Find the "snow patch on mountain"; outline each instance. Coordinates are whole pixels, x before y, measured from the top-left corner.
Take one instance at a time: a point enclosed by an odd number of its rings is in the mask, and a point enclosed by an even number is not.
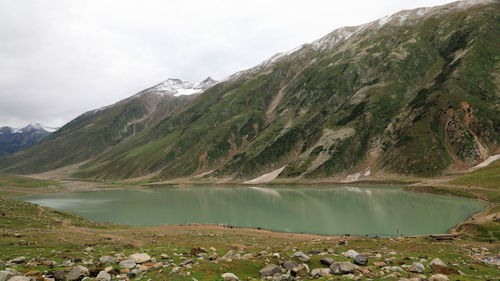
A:
[[[188,81],[174,78],[170,78],[152,87],[147,89],[141,93],[147,92],[149,93],[153,92],[164,96],[169,95],[178,97],[178,96],[198,94],[204,91],[217,83],[213,78],[209,77],[196,84]]]

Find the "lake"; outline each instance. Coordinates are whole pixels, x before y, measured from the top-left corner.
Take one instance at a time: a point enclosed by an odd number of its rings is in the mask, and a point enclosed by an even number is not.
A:
[[[223,224],[245,227],[258,227],[277,231],[331,235],[347,234],[391,236],[400,234],[415,235],[446,233],[449,229],[485,207],[484,203],[469,199],[407,192],[398,187],[266,187],[195,186],[191,187],[168,187],[141,189],[127,189],[86,192],[72,192],[21,197],[18,199],[49,207],[70,211],[93,221],[118,223],[134,226],[151,226],[155,225],[197,223],[208,224]]]

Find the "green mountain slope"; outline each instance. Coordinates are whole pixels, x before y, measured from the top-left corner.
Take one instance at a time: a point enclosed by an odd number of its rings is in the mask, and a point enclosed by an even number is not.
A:
[[[139,133],[146,128],[156,124],[177,109],[193,100],[194,96],[185,96],[159,95],[153,92],[141,92],[141,93],[110,106],[84,113],[41,141],[37,145],[0,160],[0,168],[4,172],[27,173],[41,172],[59,168],[91,159],[124,140]]]
[[[499,152],[500,130],[499,98],[500,8],[498,1],[467,1],[437,7],[403,11],[391,16],[362,26],[341,28],[314,42],[287,53],[277,55],[252,69],[237,73],[207,90],[204,94],[188,105],[179,109],[157,124],[106,151],[80,167],[77,176],[103,178],[127,178],[153,174],[163,179],[201,175],[207,177],[249,179],[285,166],[279,177],[306,178],[336,177],[352,181],[370,175],[400,174],[422,176],[435,176],[449,170],[460,170],[470,167]]]

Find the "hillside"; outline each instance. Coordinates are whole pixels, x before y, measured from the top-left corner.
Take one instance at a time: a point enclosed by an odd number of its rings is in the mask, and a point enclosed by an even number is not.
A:
[[[144,129],[155,125],[168,116],[178,108],[191,102],[197,95],[216,82],[210,77],[196,85],[195,84],[177,79],[169,79],[159,84],[140,92],[133,96],[106,107],[84,113],[68,123],[35,146],[0,160],[0,169],[5,172],[30,173],[50,170],[85,161],[100,154],[128,138],[141,133]]]
[[[138,177],[154,173],[159,180],[200,175],[208,179],[250,179],[284,167],[279,177],[290,178],[335,178],[352,181],[371,176],[404,175],[429,177],[452,171],[462,171],[500,152],[499,143],[500,139],[499,88],[500,4],[494,0],[456,2],[443,6],[404,11],[361,26],[340,28],[314,42],[274,57],[251,69],[237,73],[205,91],[203,95],[190,103],[136,134],[131,131],[143,126],[125,126],[129,121],[124,121],[117,126],[90,134],[79,134],[76,142],[61,135],[65,128],[74,126],[75,122],[70,122],[57,134],[22,154],[18,153],[0,165],[6,171],[24,173],[49,169],[95,157],[80,167],[77,176],[110,179]],[[145,113],[144,106],[138,101],[133,110],[120,111],[127,117],[118,120],[140,119]],[[68,154],[56,155],[61,149],[50,142],[58,137],[75,151],[68,162]],[[96,149],[88,149],[90,141],[80,143],[87,138],[98,139]],[[31,153],[50,157],[28,157]],[[132,136],[125,142],[120,142],[123,136]],[[53,149],[54,153],[44,153]]]
[[[27,126],[19,129],[6,126],[0,128],[0,157],[12,154],[18,151],[32,146],[56,130],[57,128],[46,127],[42,125],[37,123],[38,124],[30,124]]]
[[[105,153],[83,166],[78,175],[85,177],[114,178],[136,177],[160,171],[160,178],[191,176],[208,172],[204,177],[250,178],[286,166],[280,177],[300,177],[304,178],[335,177],[358,179],[368,175],[389,173],[422,176],[436,176],[445,171],[464,170],[499,152],[500,118],[498,103],[499,89],[500,5],[496,2],[454,2],[445,6],[407,11],[364,25],[338,29],[319,40],[284,54],[279,54],[255,68],[235,74],[208,90],[203,96],[138,137]]]

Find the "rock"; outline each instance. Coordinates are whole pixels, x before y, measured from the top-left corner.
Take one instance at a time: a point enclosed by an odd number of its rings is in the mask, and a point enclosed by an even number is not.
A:
[[[163,254],[160,255],[161,259],[169,259],[170,258],[169,255],[163,253]]]
[[[383,267],[387,265],[385,262],[373,262],[373,265],[377,267]]]
[[[116,261],[113,257],[109,256],[103,256],[98,260],[103,264],[108,264],[115,263]]]
[[[93,252],[94,250],[94,248],[92,247],[89,247],[85,248],[85,251],[88,252]]]
[[[207,253],[206,249],[198,247],[194,248],[192,248],[190,252],[191,256],[197,256],[199,254],[203,253]]]
[[[147,262],[151,260],[151,258],[148,254],[144,253],[136,253],[129,256],[129,259],[134,261],[135,263],[139,264]]]
[[[437,258],[433,259],[429,264],[430,267],[437,265],[438,266],[442,266],[447,267],[447,266],[441,259]]]
[[[124,260],[119,263],[119,267],[122,268],[131,269],[136,267],[136,262],[133,260]]]
[[[354,258],[354,263],[358,265],[366,266],[368,263],[368,258],[365,256],[360,254],[358,255]]]
[[[218,256],[219,255],[215,252],[211,252],[213,253],[209,256],[209,260],[212,261],[217,260]]]
[[[89,277],[84,277],[84,278],[80,280],[82,281],[93,281],[93,279]]]
[[[229,250],[225,255],[220,258],[222,260],[232,260],[237,258],[236,254],[235,254],[234,250]]]
[[[307,264],[301,264],[297,266],[290,271],[290,274],[295,277],[299,277],[303,279],[304,279],[310,276],[309,275],[310,270]]]
[[[289,274],[283,274],[281,275],[280,275],[271,279],[274,281],[297,281],[297,279],[291,275]]]
[[[332,274],[330,268],[316,268],[311,271],[310,276],[313,278],[317,278],[326,277]]]
[[[108,272],[104,271],[100,271],[96,278],[96,281],[109,281],[111,280],[111,276]]]
[[[158,262],[154,263],[146,263],[139,266],[138,269],[141,271],[149,271],[158,269],[163,267],[163,263],[161,262]]]
[[[344,257],[354,259],[358,254],[359,256],[359,253],[353,250],[349,250],[347,251],[342,253],[342,254]]]
[[[138,275],[134,272],[129,272],[126,274],[128,279],[133,279]]]
[[[403,269],[401,267],[397,266],[388,266],[383,268],[393,272],[403,272]]]
[[[10,281],[30,281],[31,279],[31,278],[21,275],[17,275],[12,277],[11,278],[7,280]]]
[[[330,258],[321,258],[320,261],[321,264],[329,266],[335,262],[334,259]]]
[[[309,256],[304,253],[300,251],[294,253],[294,257],[298,258],[300,261],[305,262],[309,262],[310,258]]]
[[[61,281],[66,280],[65,272],[61,270],[57,270],[55,271],[54,272],[53,276],[55,280],[56,281]]]
[[[418,273],[423,273],[425,272],[425,268],[423,264],[419,262],[415,262],[407,269],[409,272]]]
[[[176,266],[172,268],[171,273],[174,274],[180,271],[181,269],[181,267]]]
[[[10,279],[12,277],[16,275],[20,275],[20,273],[14,270],[10,269],[7,269],[3,271],[0,271],[0,281],[6,281]]]
[[[264,277],[273,276],[278,273],[282,273],[282,271],[280,267],[278,265],[274,264],[270,264],[266,266],[259,271],[261,277]]]
[[[436,275],[432,275],[429,279],[429,281],[449,281],[449,279],[447,275],[441,274],[434,274]]]
[[[350,262],[334,262],[330,267],[331,273],[339,275],[353,273],[357,268],[358,270],[358,266]]]
[[[71,281],[76,280],[81,280],[82,278],[90,275],[89,269],[83,266],[79,265],[78,266],[74,268],[70,271],[66,277],[66,279]]]
[[[62,266],[69,267],[69,266],[73,266],[74,264],[71,260],[67,259],[69,260],[65,260],[62,262]]]
[[[278,253],[273,253],[272,257],[273,255],[273,258],[275,258],[279,260],[280,258],[280,254]]]
[[[299,266],[297,265],[299,264],[294,261],[285,261],[281,263],[281,266],[287,270],[291,270],[296,267]]]
[[[26,257],[22,256],[15,258],[9,261],[9,263],[17,264],[21,264],[25,263]]]
[[[239,281],[239,279],[235,274],[231,273],[225,273],[220,276],[222,277],[224,281]]]

